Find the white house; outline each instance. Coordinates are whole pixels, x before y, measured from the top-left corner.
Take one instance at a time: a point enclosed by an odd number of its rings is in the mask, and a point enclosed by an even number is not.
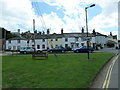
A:
[[[97,45],[102,45],[100,46],[105,47],[107,42],[108,42],[109,38],[107,35],[104,35],[100,33],[94,31],[94,33],[88,33],[88,37],[87,38],[87,34],[83,32],[81,33],[63,33],[63,30],[61,30],[61,34],[55,34],[57,33],[49,34],[49,31],[47,31],[47,34],[36,33],[35,36],[35,47],[36,49],[40,49],[45,50],[49,48],[49,49],[54,48],[57,46],[69,47],[73,49],[75,48],[79,48],[81,46],[87,46],[87,40],[89,37],[90,45],[95,48],[96,48]],[[30,47],[34,47],[34,40],[32,35],[31,38],[27,39],[25,37],[19,36],[18,37],[12,38],[6,41],[6,49],[13,50],[18,50],[21,48],[19,47],[24,47],[28,46]]]
[[[6,49],[11,50],[19,50],[21,48],[19,47],[27,46],[27,39],[23,37],[16,37],[6,40]]]

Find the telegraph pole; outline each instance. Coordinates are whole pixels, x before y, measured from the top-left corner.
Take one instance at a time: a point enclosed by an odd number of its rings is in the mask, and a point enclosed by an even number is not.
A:
[[[33,19],[33,26],[34,38],[33,36],[34,42],[34,53],[35,51],[35,19]]]

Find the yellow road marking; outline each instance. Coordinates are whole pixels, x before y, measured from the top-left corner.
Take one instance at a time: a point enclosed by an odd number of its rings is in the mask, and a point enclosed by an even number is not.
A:
[[[109,68],[108,69],[107,74],[104,81],[102,88],[108,88],[109,84],[110,84],[110,80],[113,67],[115,63],[118,58],[118,54],[116,57],[112,62]]]
[[[105,88],[106,86],[109,75],[110,71],[112,65],[110,65],[109,70],[108,68],[107,74],[105,78],[105,80],[103,84],[103,87],[101,88]]]

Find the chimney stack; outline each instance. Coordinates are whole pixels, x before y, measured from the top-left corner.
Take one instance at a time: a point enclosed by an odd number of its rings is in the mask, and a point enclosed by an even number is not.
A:
[[[93,34],[96,35],[95,29],[93,29]]]
[[[20,34],[20,29],[18,29],[18,33]]]
[[[82,26],[82,33],[84,33],[84,28]]]
[[[47,34],[51,33],[50,32],[48,28],[47,30]]]
[[[39,32],[40,36],[42,33],[43,32]]]
[[[110,36],[112,36],[112,32],[110,32]]]
[[[44,30],[43,32],[43,36],[45,34]]]
[[[21,37],[20,33],[20,29],[18,29],[18,36]]]
[[[63,34],[63,27],[61,30],[61,34]]]

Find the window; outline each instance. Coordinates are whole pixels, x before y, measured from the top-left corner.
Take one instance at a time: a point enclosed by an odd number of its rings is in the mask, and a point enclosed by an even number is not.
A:
[[[11,43],[11,40],[7,41],[10,43]]]
[[[66,49],[68,46],[68,44],[65,44]]]
[[[79,47],[79,43],[76,43],[76,47],[78,48]]]
[[[75,37],[75,41],[78,41],[79,37]]]
[[[43,43],[42,48],[43,49],[45,49],[45,45]]]
[[[40,49],[40,45],[37,45],[37,49]]]
[[[43,39],[43,42],[45,42],[45,39]]]
[[[71,44],[71,48],[75,47],[73,46],[75,45]]]
[[[58,47],[58,45],[54,46],[57,47]]]
[[[27,44],[29,44],[29,40],[27,40]]]
[[[20,40],[17,40],[17,43],[20,43]]]
[[[16,46],[13,46],[13,50],[16,50]]]
[[[20,50],[20,46],[17,46],[17,50]]]
[[[8,50],[11,50],[11,46],[8,46]]]
[[[34,45],[31,46],[34,48]]]
[[[84,43],[81,43],[81,46],[84,46]]]
[[[92,37],[81,37],[81,41],[86,41],[89,40],[87,39],[92,40]]]
[[[54,39],[57,41],[58,41],[58,39]]]
[[[65,38],[65,42],[69,41],[68,40],[68,38]]]

